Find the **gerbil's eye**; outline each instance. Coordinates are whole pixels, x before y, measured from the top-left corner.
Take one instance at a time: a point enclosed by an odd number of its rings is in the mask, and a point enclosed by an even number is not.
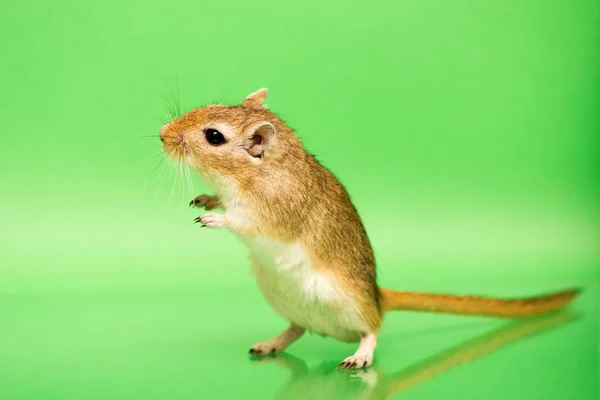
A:
[[[223,135],[217,130],[209,128],[205,130],[205,137],[208,142],[212,145],[217,146],[225,143],[226,141]]]

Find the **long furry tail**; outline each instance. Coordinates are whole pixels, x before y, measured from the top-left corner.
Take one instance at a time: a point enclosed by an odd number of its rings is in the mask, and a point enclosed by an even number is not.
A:
[[[468,296],[411,292],[401,292],[380,288],[381,300],[384,311],[399,310],[445,313],[455,314],[513,318],[528,317],[560,309],[567,305],[580,293],[580,289],[570,289],[550,294],[532,297],[513,299],[503,299],[479,296]]]

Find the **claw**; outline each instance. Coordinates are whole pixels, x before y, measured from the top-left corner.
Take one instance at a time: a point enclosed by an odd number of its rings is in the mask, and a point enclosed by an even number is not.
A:
[[[191,200],[193,201],[190,201],[189,206],[191,208],[194,206],[195,202],[195,200]]]

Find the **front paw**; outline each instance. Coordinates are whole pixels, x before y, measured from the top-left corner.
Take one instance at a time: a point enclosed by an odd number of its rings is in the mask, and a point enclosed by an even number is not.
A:
[[[218,197],[205,194],[198,196],[190,202],[189,206],[197,208],[203,208],[207,210],[215,209],[220,207],[220,203]]]
[[[208,213],[194,219],[194,223],[202,223],[201,227],[218,228],[223,228],[227,227],[227,223],[228,221],[226,216],[222,214],[214,213]]]

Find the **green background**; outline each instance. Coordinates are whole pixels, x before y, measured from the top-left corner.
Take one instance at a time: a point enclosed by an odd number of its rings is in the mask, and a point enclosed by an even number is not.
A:
[[[216,101],[236,103],[260,87],[269,87],[268,106],[298,131],[306,146],[345,183],[364,221],[377,254],[380,285],[398,289],[513,296],[535,294],[575,285],[586,288],[572,308],[577,319],[462,365],[403,392],[405,398],[592,399],[598,398],[598,313],[600,242],[600,95],[600,4],[596,1],[437,1],[423,0],[365,2],[325,1],[118,1],[88,2],[82,0],[54,2],[28,1],[3,4],[0,14],[0,61],[2,132],[0,219],[0,397],[10,399],[111,399],[272,398],[278,391],[281,398],[370,398],[360,380],[335,372],[333,366],[353,351],[353,346],[309,335],[287,351],[296,358],[252,362],[246,355],[249,346],[280,331],[286,325],[264,303],[247,272],[246,249],[227,232],[201,229],[191,221],[200,213],[186,204],[207,189],[161,158],[157,133],[171,107],[185,110]],[[509,323],[483,318],[397,313],[386,318],[373,369],[387,374],[423,369],[415,364]],[[290,375],[285,369],[307,363],[311,372]]]

